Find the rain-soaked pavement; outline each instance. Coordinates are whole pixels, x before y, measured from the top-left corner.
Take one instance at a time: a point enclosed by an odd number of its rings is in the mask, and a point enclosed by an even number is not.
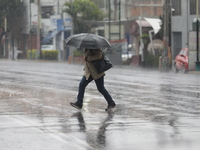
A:
[[[106,150],[199,150],[200,144],[200,74],[187,74],[161,73],[157,71],[143,70],[139,68],[123,67],[118,66],[108,71],[105,77],[105,85],[117,104],[117,108],[112,112],[108,113],[104,111],[106,105],[105,101],[96,89],[94,82],[89,85],[86,90],[84,108],[81,112],[72,108],[68,103],[76,99],[78,85],[83,73],[81,65],[68,65],[67,63],[30,61],[14,61],[0,60],[0,149],[5,150]]]

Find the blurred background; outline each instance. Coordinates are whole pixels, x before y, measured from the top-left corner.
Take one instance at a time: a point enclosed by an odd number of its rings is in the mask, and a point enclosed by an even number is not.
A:
[[[64,40],[73,34],[84,33],[91,33],[103,36],[109,40],[113,48],[105,50],[114,65],[131,65],[152,68],[156,68],[162,71],[167,71],[173,68],[174,61],[176,56],[182,48],[189,48],[189,70],[196,70],[199,60],[198,39],[199,23],[199,4],[198,0],[187,0],[183,1],[179,0],[9,0],[0,0],[0,57],[4,59],[38,59],[62,61],[66,61],[71,64],[83,64],[82,56],[84,50],[66,47]]]

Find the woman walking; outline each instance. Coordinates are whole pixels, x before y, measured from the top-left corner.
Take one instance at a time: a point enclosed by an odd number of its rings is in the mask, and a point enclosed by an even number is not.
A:
[[[108,111],[114,108],[116,105],[112,98],[106,89],[105,90],[104,83],[104,78],[105,74],[104,72],[100,73],[98,73],[96,69],[92,63],[91,61],[97,60],[102,58],[102,51],[99,49],[85,49],[84,57],[85,61],[84,70],[84,74],[79,84],[79,88],[77,97],[77,101],[75,102],[71,102],[70,105],[80,110],[81,109],[82,109],[83,104],[83,100],[86,86],[92,81],[94,80],[96,84],[98,90],[104,97],[107,102],[108,105],[106,109],[104,110]]]

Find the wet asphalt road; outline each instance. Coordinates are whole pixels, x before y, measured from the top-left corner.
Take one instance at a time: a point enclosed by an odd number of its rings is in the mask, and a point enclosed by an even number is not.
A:
[[[155,70],[153,71],[137,68],[117,66],[107,72],[105,78],[105,86],[110,93],[117,104],[116,109],[112,112],[108,113],[104,111],[107,105],[105,101],[96,89],[94,82],[89,85],[86,90],[83,110],[79,111],[69,106],[69,102],[75,100],[78,88],[78,85],[83,73],[83,66],[77,65],[68,65],[67,63],[49,62],[19,61],[14,61],[0,60],[0,149],[3,150],[162,150],[198,150],[200,146],[200,74],[187,74],[161,73]]]

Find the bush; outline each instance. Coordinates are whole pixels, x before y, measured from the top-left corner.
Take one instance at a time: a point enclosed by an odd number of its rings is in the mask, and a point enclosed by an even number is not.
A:
[[[152,54],[146,54],[145,59],[146,68],[147,67],[154,68],[159,66],[159,56],[155,56]]]
[[[30,50],[28,50],[27,53],[27,58],[30,59],[36,59],[36,55],[37,51],[34,49]]]
[[[82,56],[83,55],[83,51],[79,50],[77,50],[73,52],[73,56],[75,57],[78,56]]]
[[[42,58],[45,60],[57,60],[58,58],[58,50],[47,50],[49,51],[45,50],[47,51],[42,51]]]
[[[47,51],[42,51],[42,59],[47,60],[57,60],[58,58],[58,50],[45,50]],[[39,59],[40,54],[39,51],[38,51],[34,49],[32,50],[28,50],[27,53],[27,58],[30,59]]]

